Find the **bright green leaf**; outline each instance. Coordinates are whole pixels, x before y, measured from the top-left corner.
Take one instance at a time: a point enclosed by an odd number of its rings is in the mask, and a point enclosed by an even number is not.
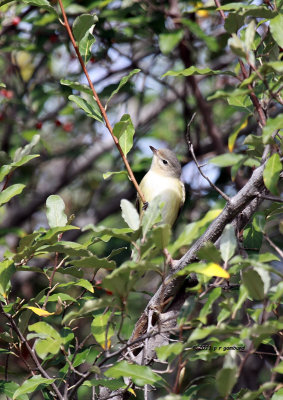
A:
[[[218,70],[214,71],[209,68],[198,68],[194,66],[192,66],[188,68],[180,71],[169,71],[162,75],[162,78],[166,76],[182,76],[201,75],[208,75],[206,76],[213,75],[228,75],[235,76],[234,72],[228,71],[222,71]]]
[[[13,260],[5,260],[1,262],[0,263],[0,294],[4,297],[6,297],[6,291],[9,283],[12,276],[16,271]]]
[[[111,367],[105,372],[105,376],[112,378],[128,377],[132,379],[134,383],[135,383],[139,386],[143,386],[147,384],[152,385],[160,384],[162,382],[162,378],[157,374],[153,372],[151,368],[147,366],[143,366],[134,364],[130,364],[126,361],[122,361],[117,363]]]
[[[178,30],[176,31],[163,33],[159,35],[159,46],[162,53],[166,55],[170,54],[172,51],[178,44],[182,39],[184,34],[183,30]]]
[[[117,171],[113,172],[109,172],[103,173],[103,177],[105,180],[109,178],[110,176],[115,175],[124,175],[128,176],[128,175],[127,171]]]
[[[159,360],[164,361],[166,360],[172,355],[176,356],[180,354],[183,350],[183,344],[180,342],[176,342],[178,343],[173,343],[166,345],[164,345],[155,349]]]
[[[281,171],[282,171],[282,164],[280,160],[280,157],[278,153],[274,153],[268,160],[265,166],[263,173],[263,177],[264,183],[268,190],[269,190],[274,194],[278,194],[278,189],[277,185]]]
[[[242,154],[228,153],[211,158],[209,161],[209,162],[214,164],[220,167],[225,167],[234,165],[245,158]]]
[[[34,393],[37,389],[39,385],[46,387],[48,386],[56,380],[54,379],[50,379],[44,378],[40,375],[34,375],[29,379],[23,382],[21,386],[15,391],[13,396],[13,400],[19,398],[19,396],[25,394],[30,393]]]
[[[33,6],[36,6],[46,10],[53,13],[57,15],[57,13],[55,9],[51,6],[49,1],[45,0],[23,0],[23,3]]]
[[[21,193],[25,187],[25,185],[23,184],[15,184],[10,186],[9,186],[1,192],[0,193],[0,206],[1,206],[6,203],[12,198],[17,195]]]
[[[115,94],[117,94],[120,90],[131,78],[133,76],[141,71],[140,69],[135,69],[131,71],[127,76],[123,77],[119,83],[118,87],[112,92],[107,101],[106,104],[105,108],[107,108],[108,104]]]
[[[279,47],[283,48],[283,16],[282,14],[278,14],[276,17],[271,19],[270,22],[270,30],[272,35],[274,39],[277,43]]]
[[[87,14],[83,14],[79,16],[74,20],[73,27],[72,26],[74,36],[77,42],[80,42],[88,31],[93,27],[98,20],[98,19],[96,15]]]
[[[267,122],[263,129],[263,143],[266,144],[270,139],[275,132],[280,129],[283,129],[283,114],[280,114],[274,118],[269,118],[268,117]]]
[[[108,313],[96,315],[95,316],[91,325],[91,331],[95,339],[100,346],[105,350],[105,349],[109,349],[111,345],[111,338],[114,334],[114,330],[110,322],[111,315],[112,315],[111,311],[106,312]]]
[[[113,134],[118,138],[119,142],[120,145],[125,156],[126,156],[131,149],[133,145],[133,137],[135,132],[134,127],[131,120],[130,115],[126,114],[121,117],[120,122],[116,123],[113,129]]]
[[[89,98],[88,101],[78,96],[73,95],[69,95],[68,99],[74,102],[82,109],[86,112],[87,116],[88,116],[95,119],[100,122],[103,122],[103,118],[101,114],[98,106],[93,97]]]
[[[74,82],[66,79],[61,79],[60,82],[63,85],[68,86],[74,90],[77,90],[86,93],[90,95],[93,95],[92,90],[86,85],[82,84],[78,82]]]

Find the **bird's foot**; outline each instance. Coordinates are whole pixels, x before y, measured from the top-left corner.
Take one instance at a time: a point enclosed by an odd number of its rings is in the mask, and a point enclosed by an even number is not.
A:
[[[148,202],[144,202],[146,203],[143,203],[142,210],[145,211],[148,207],[149,203]]]
[[[174,260],[168,250],[165,248],[164,250],[163,248],[163,253],[165,257],[165,261],[167,265],[168,265],[173,269],[174,269],[176,264],[177,264],[178,260]]]

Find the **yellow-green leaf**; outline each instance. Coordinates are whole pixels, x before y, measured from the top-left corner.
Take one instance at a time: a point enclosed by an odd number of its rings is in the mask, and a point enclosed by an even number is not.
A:
[[[43,309],[31,306],[26,307],[36,314],[42,317],[46,317],[52,315],[54,315],[54,312],[51,313]]]

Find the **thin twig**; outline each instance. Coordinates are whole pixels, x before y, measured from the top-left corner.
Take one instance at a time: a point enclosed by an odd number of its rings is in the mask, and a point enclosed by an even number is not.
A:
[[[207,180],[210,186],[214,189],[228,202],[230,202],[230,198],[209,179],[203,172],[201,168],[203,167],[198,163],[198,162],[195,155],[193,145],[191,141],[190,134],[190,126],[193,121],[195,117],[196,113],[194,113],[192,117],[187,126],[186,138],[189,149],[193,159],[200,173],[203,177],[203,178]]]
[[[44,377],[48,379],[52,379],[43,368],[40,363],[34,351],[30,346],[28,342],[19,329],[16,324],[11,315],[5,312],[1,303],[0,304],[1,312],[2,312],[4,316],[8,319],[14,332],[16,333],[22,344],[25,344],[26,348],[35,364],[38,370],[42,375]],[[56,394],[58,399],[60,400],[64,400],[64,399],[54,382],[50,384],[52,388]]]
[[[267,241],[270,245],[272,247],[275,249],[282,259],[283,259],[283,251],[268,237],[265,233],[264,236]]]
[[[116,136],[114,135],[112,127],[110,123],[105,109],[102,105],[91,80],[77,45],[75,40],[70,26],[66,15],[62,0],[58,0],[62,13],[65,27],[68,33],[70,39],[77,55],[79,61],[83,70],[98,106],[103,117],[107,128],[110,133],[117,148],[120,153],[129,175],[130,179],[134,185],[137,191],[142,202],[145,203],[145,199],[143,194],[135,178],[129,163],[122,149]]]
[[[258,198],[259,197],[266,200],[270,200],[276,202],[283,203],[283,199],[277,196],[268,195],[264,195],[258,194]]]

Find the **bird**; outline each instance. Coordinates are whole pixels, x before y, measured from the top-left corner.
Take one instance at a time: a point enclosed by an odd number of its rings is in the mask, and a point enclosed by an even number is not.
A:
[[[166,148],[158,150],[152,146],[149,146],[153,153],[153,157],[150,169],[143,178],[140,184],[140,188],[146,200],[145,207],[140,198],[139,203],[140,214],[155,197],[160,196],[160,202],[165,204],[161,210],[162,223],[169,224],[171,228],[174,224],[179,214],[180,209],[185,201],[185,188],[183,183],[180,179],[181,173],[181,166],[174,152]]]

